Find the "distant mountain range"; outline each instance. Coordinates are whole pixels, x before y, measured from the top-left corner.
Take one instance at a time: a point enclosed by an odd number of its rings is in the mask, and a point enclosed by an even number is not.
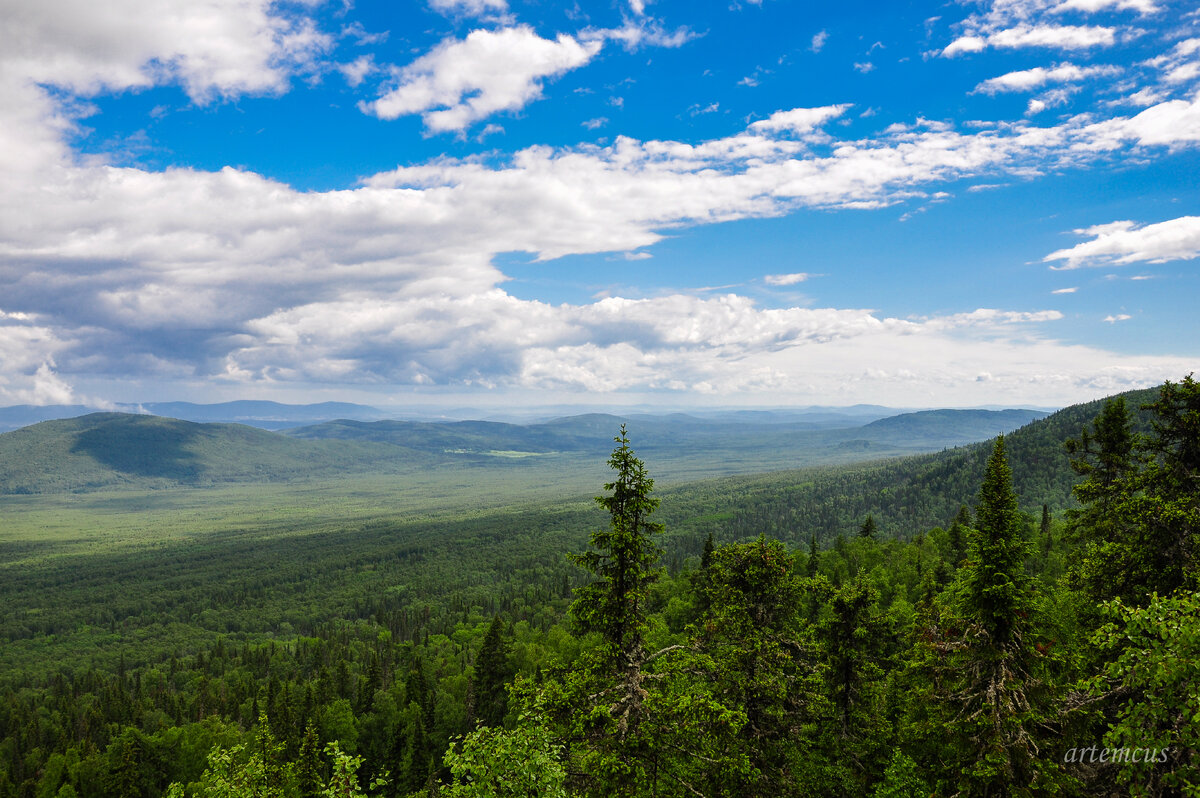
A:
[[[590,413],[526,425],[487,421],[434,422],[340,419],[273,432],[244,424],[199,422],[147,414],[93,413],[68,419],[47,420],[0,435],[0,494],[81,492],[124,486],[147,488],[208,485],[231,482],[278,482],[366,472],[392,473],[406,469],[468,464],[484,467],[506,467],[525,456],[558,457],[563,464],[603,461],[622,422],[628,425],[638,453],[703,463],[728,464],[729,473],[858,460],[935,451],[993,437],[1046,416],[1045,412],[1029,410],[942,410],[916,412],[876,420],[845,419],[839,428],[830,427],[830,420],[716,420],[683,414],[620,416]],[[305,414],[351,409],[365,415],[374,409],[357,405],[286,406],[273,403],[241,402],[210,406],[175,403],[144,408],[181,410],[194,417],[253,416],[259,422],[291,423]]]
[[[335,419],[375,420],[387,418],[388,414],[374,407],[349,403],[333,402],[299,405],[292,405],[269,401],[241,400],[214,404],[199,404],[187,402],[165,402],[118,405],[111,409],[119,412],[151,415],[196,422],[233,423],[273,430],[312,424]],[[19,405],[0,408],[0,432],[15,429],[46,420],[69,419],[96,412],[98,409],[77,405],[52,405],[46,406]]]
[[[272,401],[241,400],[212,404],[185,402],[152,402],[137,404],[119,404],[102,408],[79,405],[19,405],[0,408],[0,433],[44,421],[73,418],[95,412],[117,412],[152,415],[195,422],[234,423],[272,430],[282,430],[337,420],[376,421],[390,419],[416,420],[434,422],[473,419],[484,419],[516,425],[538,424],[557,417],[577,417],[581,413],[575,408],[554,406],[507,411],[459,408],[417,408],[387,410],[360,404],[337,402],[306,404],[286,404]],[[786,425],[795,428],[828,429],[853,427],[906,412],[902,410],[875,405],[855,405],[844,407],[817,406],[787,409],[697,409],[682,413],[667,414],[688,422],[742,423],[756,425]],[[600,416],[619,416],[628,420],[660,419],[665,416],[640,407]]]

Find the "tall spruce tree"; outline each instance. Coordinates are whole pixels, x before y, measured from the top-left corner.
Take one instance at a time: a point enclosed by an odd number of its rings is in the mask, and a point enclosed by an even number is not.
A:
[[[1035,677],[1037,652],[1030,639],[1036,601],[1032,582],[1026,571],[1027,543],[1002,436],[997,439],[981,486],[974,527],[969,531],[968,552],[945,612],[929,616],[930,626],[918,633],[922,641],[914,648],[914,664],[919,690],[911,713],[921,729],[919,742],[926,751],[936,751],[936,760],[927,763],[947,793],[994,798],[1051,794],[1062,784],[1058,763],[1039,756],[1035,735],[1045,719],[1042,683]]]
[[[507,711],[507,699],[506,686],[513,676],[513,669],[509,660],[508,649],[503,637],[504,625],[499,616],[495,616],[485,636],[476,662],[472,684],[475,703],[475,715],[480,724],[493,727],[501,726]]]
[[[646,624],[646,598],[648,587],[658,576],[655,566],[662,552],[651,538],[662,529],[662,525],[649,521],[649,516],[658,506],[659,500],[650,496],[654,482],[630,447],[626,428],[623,424],[608,464],[616,473],[616,479],[603,487],[611,494],[595,498],[610,514],[610,527],[592,532],[590,539],[593,550],[570,556],[573,561],[599,578],[578,590],[571,611],[582,629],[601,633],[616,667],[623,670],[637,665],[643,653],[643,640]]]
[[[647,713],[643,668],[649,659],[643,643],[647,627],[647,588],[659,577],[656,568],[661,552],[652,539],[663,527],[648,519],[659,503],[650,496],[654,483],[630,446],[626,428],[623,424],[608,464],[616,473],[615,479],[603,487],[610,493],[595,500],[610,513],[609,527],[591,533],[592,550],[571,556],[571,560],[599,578],[577,590],[571,613],[582,631],[599,633],[604,643],[594,660],[567,679],[569,692],[575,694],[575,731],[585,739],[581,769],[587,773],[583,790],[596,795],[634,795],[646,780],[655,781],[655,759],[651,741],[641,732]]]
[[[1015,640],[1019,633],[1020,620],[1028,614],[1031,597],[1030,580],[1024,569],[1029,547],[1023,533],[1023,525],[1006,455],[1003,435],[999,436],[987,464],[976,513],[976,524],[969,539],[967,568],[963,578],[962,608],[965,615],[979,623],[996,649],[1003,649]]]

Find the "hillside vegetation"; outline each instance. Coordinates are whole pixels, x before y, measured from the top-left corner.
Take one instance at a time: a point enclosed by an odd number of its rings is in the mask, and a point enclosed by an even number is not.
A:
[[[501,469],[516,479],[532,478],[529,471],[567,471],[591,476],[621,418],[599,414],[571,417],[529,426],[483,421],[427,422],[339,420],[277,433],[235,424],[203,424],[148,415],[96,413],[71,419],[47,421],[0,435],[0,494],[85,492],[120,487],[143,489],[210,486],[226,483],[276,483],[365,474],[411,474],[418,469],[450,472],[463,465]],[[829,463],[843,463],[930,450],[987,438],[1040,415],[1036,411],[938,411],[900,416],[889,425],[815,431],[808,422],[784,422],[770,425],[711,421],[680,415],[639,418],[634,422],[646,441],[644,449],[671,477],[694,477]],[[528,457],[540,462],[518,463]]]
[[[149,488],[209,485],[222,482],[283,481],[333,473],[423,462],[429,458],[417,451],[352,442],[337,445],[327,442],[298,440],[251,427],[227,424],[202,424],[147,415],[96,413],[71,419],[47,421],[0,435],[0,494],[77,492],[122,486]]]
[[[713,796],[808,795],[1085,795],[1129,793],[1141,783],[1155,796],[1199,779],[1183,756],[1200,738],[1200,724],[1175,711],[1197,693],[1186,672],[1162,664],[1197,659],[1200,610],[1182,593],[1148,606],[1149,581],[1164,596],[1192,577],[1191,555],[1130,561],[1169,546],[1131,544],[1129,535],[1187,532],[1197,498],[1164,467],[1180,446],[1138,445],[1151,464],[1129,467],[1113,484],[1108,513],[1064,517],[1074,473],[1063,444],[1091,426],[1104,404],[1096,401],[1031,422],[1003,440],[891,461],[714,479],[653,489],[654,462],[616,450],[611,472],[599,464],[587,493],[564,494],[573,477],[560,474],[553,502],[533,483],[504,494],[507,475],[550,473],[492,468],[483,457],[447,481],[430,469],[420,497],[397,492],[395,480],[371,478],[270,485],[6,498],[15,511],[0,540],[0,795],[109,797],[321,795],[336,770],[354,764],[353,796],[387,774],[374,796],[477,795],[482,786],[527,784],[526,794]],[[1178,753],[1160,770],[1079,767],[1063,758],[1081,745],[1137,745],[1142,739]],[[1031,715],[1003,715],[990,743],[954,703],[978,689],[1027,690]],[[1121,644],[1087,642],[1110,618],[1126,627],[1143,660],[1172,677],[1149,686],[1122,658]],[[1018,590],[996,605],[976,588],[983,559]],[[642,563],[625,581],[638,598],[612,601],[605,570],[618,561]],[[1127,394],[1131,427],[1154,433],[1139,405],[1157,392]],[[971,682],[994,661],[1026,682]],[[1191,387],[1192,411],[1174,409],[1177,429],[1200,410],[1200,390]],[[1105,575],[1127,563],[1144,583],[1119,583]],[[1138,520],[1163,509],[1184,511],[1151,528]],[[1096,607],[1114,595],[1129,602],[1106,616]],[[1121,710],[1124,697],[1137,694],[1140,715]],[[621,541],[637,542],[631,557],[612,554]],[[72,528],[69,519],[95,519],[96,528]],[[590,500],[608,480],[604,508]],[[355,442],[410,452],[396,443]]]

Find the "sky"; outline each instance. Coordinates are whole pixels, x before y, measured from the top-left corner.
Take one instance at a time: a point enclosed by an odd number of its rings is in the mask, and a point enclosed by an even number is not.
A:
[[[874,404],[902,407],[1009,405],[1058,406],[1183,377],[1200,364],[1200,8],[1191,0],[987,0],[951,3],[619,0],[561,3],[514,0],[45,0],[0,0],[0,404],[92,404],[177,400],[357,401],[378,405],[776,406]]]

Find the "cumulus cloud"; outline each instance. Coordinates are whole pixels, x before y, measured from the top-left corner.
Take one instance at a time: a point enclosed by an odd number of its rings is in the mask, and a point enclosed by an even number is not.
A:
[[[1018,0],[985,0],[982,10],[953,25],[956,34],[953,40],[941,50],[941,56],[948,57],[980,52],[988,48],[1011,49],[1039,48],[1072,51],[1081,51],[1111,46],[1126,38],[1136,37],[1141,32],[1125,23],[1101,26],[1084,24],[1064,24],[1063,12],[1090,13],[1114,6],[1144,8],[1150,7],[1148,0]]]
[[[1108,323],[1115,323],[1128,320],[1132,318],[1130,314],[1123,314],[1109,315],[1104,318],[1104,321]]]
[[[243,94],[284,91],[292,74],[311,67],[315,58],[331,47],[332,38],[318,30],[313,20],[299,13],[288,13],[272,0],[192,0],[186,3],[148,4],[139,0],[109,0],[101,4],[87,0],[63,0],[52,3],[6,3],[0,36],[0,61],[7,70],[37,84],[58,86],[82,95],[178,82],[196,103]]]
[[[627,20],[620,28],[602,29],[589,29],[580,33],[579,37],[582,41],[591,42],[616,41],[628,50],[635,50],[643,46],[678,48],[701,35],[683,26],[670,30],[659,21],[650,17],[639,16],[636,20]]]
[[[805,133],[832,119],[839,117],[851,106],[847,103],[827,106],[811,108],[799,108],[776,112],[766,119],[753,122],[750,126],[750,130],[768,132],[787,131],[795,133]]]
[[[763,280],[765,284],[773,286],[788,286],[797,284],[807,280],[811,277],[810,273],[799,273],[777,274],[763,276]]]
[[[1059,13],[1074,11],[1090,13],[1106,10],[1133,10],[1145,15],[1157,13],[1161,9],[1151,0],[1066,0],[1060,4],[1053,7],[1052,11]]]
[[[1051,268],[1072,269],[1088,266],[1119,265],[1140,262],[1160,263],[1175,260],[1189,260],[1200,256],[1200,217],[1186,216],[1168,221],[1140,226],[1131,221],[1119,221],[1074,231],[1080,236],[1089,236],[1092,240],[1050,253],[1043,262],[1066,261],[1064,265]]]
[[[1115,41],[1116,30],[1110,27],[1090,26],[1039,25],[1020,25],[995,31],[983,36],[975,34],[960,36],[942,50],[942,56],[951,57],[963,53],[980,52],[989,46],[1004,49],[1014,49],[1038,47],[1051,49],[1080,50],[1112,45]]]
[[[1012,72],[984,81],[977,85],[975,91],[988,94],[1029,91],[1050,83],[1073,83],[1097,76],[1106,76],[1119,73],[1120,69],[1110,66],[1100,66],[1080,67],[1070,63],[1066,63],[1047,68],[1041,67]]]
[[[824,47],[828,39],[829,35],[826,30],[822,30],[813,36],[810,43],[810,50],[815,53],[819,53]]]
[[[437,12],[452,16],[491,17],[502,16],[508,11],[507,0],[430,0],[430,7]]]
[[[1170,51],[1145,62],[1147,66],[1153,67],[1159,72],[1161,83],[1169,85],[1187,83],[1200,76],[1200,38],[1189,38],[1175,44]]]
[[[337,65],[337,68],[351,87],[358,87],[368,75],[374,72],[377,68],[371,55],[363,55],[351,62]]]
[[[601,50],[601,41],[581,41],[563,33],[553,40],[541,38],[527,25],[496,30],[474,30],[463,40],[449,39],[395,74],[396,85],[376,100],[361,105],[363,110],[382,119],[394,119],[407,114],[421,113],[426,127],[433,132],[461,130],[474,122],[501,111],[515,111],[542,96],[543,81],[584,65]]]

